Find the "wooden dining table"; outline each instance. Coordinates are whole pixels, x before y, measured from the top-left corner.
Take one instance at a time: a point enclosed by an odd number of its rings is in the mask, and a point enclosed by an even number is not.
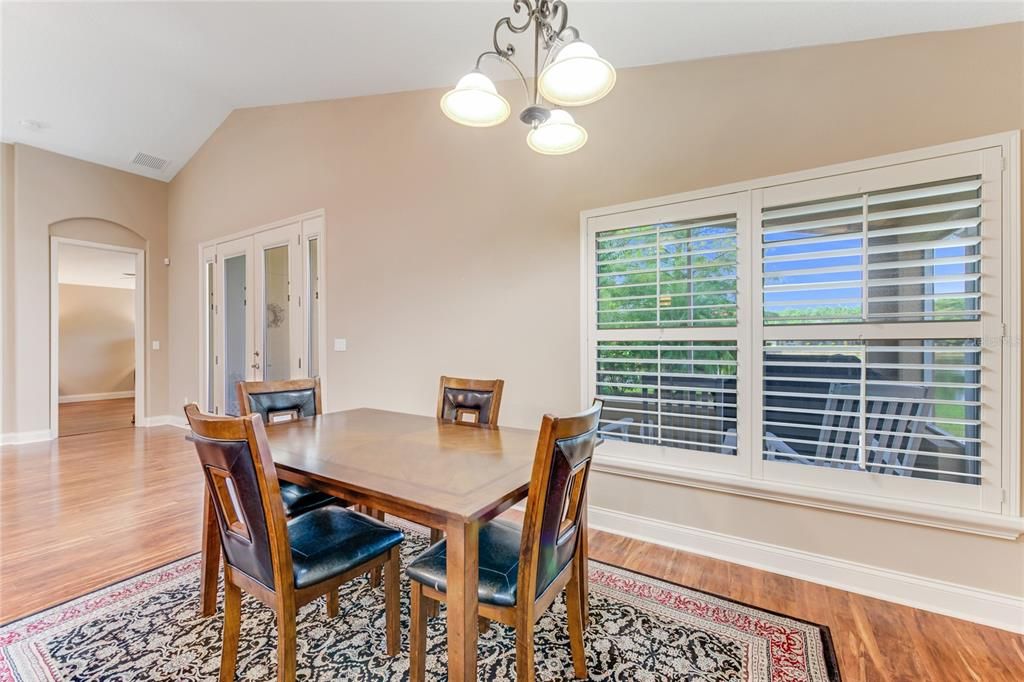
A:
[[[279,478],[329,493],[344,500],[434,528],[443,529],[447,535],[447,597],[448,679],[452,682],[475,680],[478,625],[478,539],[480,526],[527,497],[538,434],[532,430],[451,422],[423,416],[365,408],[333,413],[267,426],[267,434]],[[220,540],[212,507],[207,499],[204,528],[201,609],[203,616],[215,614],[220,551]]]

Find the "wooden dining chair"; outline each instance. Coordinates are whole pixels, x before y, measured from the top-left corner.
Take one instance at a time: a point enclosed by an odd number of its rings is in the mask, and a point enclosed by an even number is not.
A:
[[[478,541],[479,563],[478,592],[480,616],[516,628],[516,680],[528,682],[535,680],[533,638],[535,623],[564,589],[566,594],[569,638],[576,678],[588,677],[583,637],[584,621],[580,582],[586,579],[581,528],[591,459],[595,447],[602,404],[598,401],[587,411],[567,418],[544,415],[537,446],[523,526],[497,518],[480,528]],[[412,620],[410,639],[410,682],[423,682],[425,675],[427,618],[435,602],[446,601],[446,541],[433,545],[406,568],[411,580]]]
[[[503,379],[487,380],[458,378],[441,376],[437,407],[437,419],[463,422],[470,421],[478,424],[497,425],[504,383]]]
[[[296,616],[299,608],[322,595],[327,595],[327,617],[338,616],[338,586],[381,566],[385,572],[386,649],[390,656],[398,654],[400,635],[399,549],[405,534],[369,517],[335,505],[320,507],[287,521],[279,497],[279,484],[261,416],[255,415],[234,418],[203,415],[194,403],[184,408],[215,514],[225,561],[224,580],[224,622],[220,677],[221,682],[233,681],[238,650],[241,615],[241,590],[249,593],[276,611],[278,632],[277,657],[279,682],[293,682],[296,674]]]
[[[263,382],[256,381],[238,382],[237,387],[238,400],[242,416],[260,414],[266,426],[322,414],[322,398],[319,378],[304,379]],[[280,487],[286,513],[290,517],[329,504],[348,504],[325,493],[293,483],[281,481]]]

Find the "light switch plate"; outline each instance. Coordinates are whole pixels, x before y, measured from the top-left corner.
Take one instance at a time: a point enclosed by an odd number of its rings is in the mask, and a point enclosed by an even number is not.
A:
[[[152,343],[152,350],[156,351],[160,350],[160,341],[158,340],[153,340]]]
[[[343,338],[334,338],[334,351],[347,351],[347,339]]]

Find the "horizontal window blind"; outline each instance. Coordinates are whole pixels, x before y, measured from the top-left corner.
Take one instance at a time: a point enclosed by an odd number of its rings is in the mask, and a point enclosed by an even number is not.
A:
[[[982,404],[981,399],[981,339],[915,339],[911,340],[805,340],[765,341],[763,352],[763,457],[768,460],[883,474],[974,484],[981,483]]]
[[[981,178],[976,176],[765,209],[762,213],[762,269],[765,324],[793,324],[861,322],[903,322],[979,320],[980,311]]]
[[[737,351],[736,341],[614,341],[598,341],[596,348],[596,396],[604,402],[600,428],[600,435],[606,439],[657,445],[728,455],[736,455],[737,395],[736,391]]]
[[[704,219],[625,228],[597,233],[595,246],[596,262],[597,329],[716,326],[736,325],[737,281],[736,261],[737,245],[736,215],[727,215]]]

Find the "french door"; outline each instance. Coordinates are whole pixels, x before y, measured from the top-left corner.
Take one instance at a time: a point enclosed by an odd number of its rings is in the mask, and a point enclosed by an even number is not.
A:
[[[320,304],[318,292],[312,298],[310,285],[319,271],[320,243],[323,220],[319,218],[312,226],[319,229],[311,234],[309,220],[301,220],[260,231],[252,235],[208,246],[203,249],[204,323],[204,409],[219,414],[236,415],[240,413],[236,386],[239,381],[277,381],[316,375],[320,343],[318,339]],[[303,301],[312,302],[312,313],[304,310]]]

